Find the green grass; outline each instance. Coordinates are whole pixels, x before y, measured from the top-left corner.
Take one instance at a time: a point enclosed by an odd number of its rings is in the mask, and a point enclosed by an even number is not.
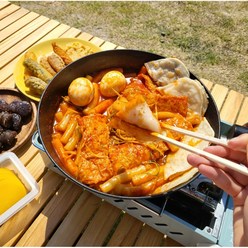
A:
[[[215,83],[223,84],[232,89],[248,95],[247,73],[248,63],[248,2],[214,2],[190,2],[186,1],[144,2],[139,1],[121,2],[109,2],[105,1],[81,2],[76,1],[56,2],[27,2],[23,1],[14,3],[41,14],[87,32],[121,46],[128,48],[150,51],[165,56],[173,56],[182,60],[188,67],[193,72],[199,77],[206,78]]]
[[[242,82],[248,86],[248,70],[245,71],[240,73],[238,77],[238,79],[242,81]]]

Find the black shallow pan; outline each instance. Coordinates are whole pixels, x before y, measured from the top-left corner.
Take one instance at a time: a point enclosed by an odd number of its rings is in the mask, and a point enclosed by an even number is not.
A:
[[[119,196],[103,193],[91,188],[88,186],[78,181],[69,174],[63,166],[56,153],[51,143],[51,136],[53,132],[53,128],[54,116],[61,101],[61,96],[67,95],[67,90],[69,85],[75,78],[80,77],[105,69],[113,67],[121,67],[125,70],[135,71],[138,72],[145,62],[160,59],[165,57],[147,52],[135,50],[124,50],[112,50],[96,53],[82,58],[70,64],[57,74],[49,84],[42,95],[38,108],[37,122],[39,135],[42,145],[45,151],[54,164],[64,175],[75,183],[88,190],[96,194],[118,198],[133,199],[148,198],[153,196],[130,197],[124,196]],[[209,97],[209,104],[205,116],[215,132],[215,136],[219,138],[220,132],[220,122],[219,113],[213,98],[207,89],[204,87]],[[198,173],[189,181],[177,188],[179,188],[185,185],[198,176]],[[190,78],[200,80],[190,73]],[[164,196],[167,192],[163,194]]]

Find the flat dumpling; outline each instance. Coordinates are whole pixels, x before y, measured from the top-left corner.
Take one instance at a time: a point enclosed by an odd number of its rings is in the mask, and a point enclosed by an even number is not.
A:
[[[145,66],[148,72],[152,79],[156,82],[158,86],[163,86],[168,84],[180,78],[184,77],[188,77],[191,75],[190,74],[186,66],[179,59],[175,58],[164,58],[166,59],[161,59],[145,63]]]
[[[202,116],[204,116],[205,113],[208,106],[208,97],[204,88],[198,80],[194,80],[186,77],[182,78],[181,78],[174,82],[162,87],[158,87],[159,91],[164,92],[162,93],[169,94],[179,96],[187,96],[188,98],[188,103],[189,109],[193,110],[193,111]]]
[[[191,169],[192,169],[192,167],[187,161],[187,157],[190,152],[183,149],[179,149],[176,153],[170,153],[167,157],[167,161],[165,166],[164,175],[164,179],[166,180],[170,180],[178,176]],[[207,141],[188,136],[185,135],[182,141],[181,142],[195,147],[201,150],[202,150],[208,146],[209,146],[209,142]],[[209,123],[206,118],[204,118],[200,125],[199,125],[195,131],[199,133],[214,137],[215,134],[214,131]]]

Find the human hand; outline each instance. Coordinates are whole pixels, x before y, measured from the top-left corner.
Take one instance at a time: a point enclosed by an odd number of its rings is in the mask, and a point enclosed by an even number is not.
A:
[[[198,167],[200,173],[201,173],[209,178],[214,181],[217,186],[222,189],[226,192],[233,197],[234,207],[234,246],[248,246],[248,176],[243,175],[240,173],[227,168],[223,165],[212,162],[205,158],[201,157],[197,155],[190,154],[188,157],[188,162],[193,166]],[[228,147],[216,146],[210,146],[204,150],[208,152],[216,155],[233,161],[248,166],[248,134],[243,134],[239,136],[228,141]]]

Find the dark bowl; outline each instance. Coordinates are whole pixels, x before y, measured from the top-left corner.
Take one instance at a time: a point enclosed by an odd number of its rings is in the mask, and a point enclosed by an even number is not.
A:
[[[38,118],[37,120],[38,130],[42,145],[45,151],[56,167],[68,178],[80,186],[96,194],[105,196],[111,196],[117,198],[133,199],[154,197],[152,196],[131,197],[125,196],[119,196],[103,193],[92,188],[78,181],[69,174],[63,166],[51,143],[51,136],[53,132],[54,116],[61,101],[61,96],[67,95],[67,90],[69,85],[75,78],[84,76],[104,69],[116,67],[121,67],[125,70],[134,71],[138,72],[145,62],[160,59],[165,57],[144,51],[122,49],[124,50],[112,50],[95,53],[82,58],[70,64],[57,74],[49,84],[42,95],[38,108]],[[213,98],[207,88],[203,85],[209,97],[209,104],[205,116],[215,132],[215,136],[219,138],[220,132],[220,122],[219,113]],[[190,73],[190,78],[199,80],[201,82],[197,77]],[[200,174],[196,174],[188,183],[198,176]],[[186,183],[176,188],[175,190],[185,185]]]

